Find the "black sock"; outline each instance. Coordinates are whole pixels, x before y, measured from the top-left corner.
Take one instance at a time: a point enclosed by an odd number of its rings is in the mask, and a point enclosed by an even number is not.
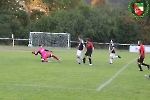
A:
[[[139,69],[142,70],[141,65],[142,64],[138,64]]]
[[[83,58],[83,63],[85,63],[85,60],[87,59]]]
[[[92,64],[91,59],[90,57],[89,59],[89,63]]]
[[[142,65],[146,66],[150,66],[144,63],[142,63]]]

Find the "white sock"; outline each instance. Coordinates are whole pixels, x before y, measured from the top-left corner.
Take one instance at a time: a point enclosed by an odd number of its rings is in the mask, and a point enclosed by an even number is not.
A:
[[[110,59],[110,63],[113,63],[111,57]]]
[[[77,59],[78,63],[80,63],[80,59],[78,57]]]
[[[118,56],[115,56],[115,58],[118,58]]]

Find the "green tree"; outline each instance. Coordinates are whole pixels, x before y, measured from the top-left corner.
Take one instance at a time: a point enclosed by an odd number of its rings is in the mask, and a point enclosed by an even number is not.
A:
[[[41,18],[41,16],[45,14],[46,13],[36,10],[32,10],[32,13],[30,13],[30,20],[37,20]]]
[[[92,7],[83,2],[81,3],[74,9],[70,10],[66,10],[62,9],[58,11],[50,12],[52,13],[48,16],[42,16],[41,19],[37,20],[31,24],[31,30],[35,31],[39,31],[58,32],[63,32],[70,33],[71,35],[71,39],[73,40],[77,40],[77,36],[79,35],[83,35],[85,37],[90,37],[92,41],[99,42],[108,42],[111,38],[115,39],[118,43],[136,43],[139,38],[139,37],[143,37],[148,44],[148,36],[149,28],[148,24],[139,24],[137,23],[143,22],[139,20],[139,21],[135,19],[132,15],[128,13],[125,8],[121,8],[120,6],[115,7],[107,4],[108,5],[98,6],[92,6]],[[146,23],[147,23],[145,19],[140,19],[142,20]],[[145,32],[145,35],[141,34]],[[145,25],[145,27],[143,26],[140,25]]]
[[[10,24],[11,20],[11,16],[10,16],[6,14],[4,15],[5,14],[0,14],[0,29],[1,27],[0,36],[3,37],[10,37],[12,33],[12,31],[10,27],[12,26]]]
[[[19,22],[20,20],[20,22],[23,26],[27,26],[29,23],[29,18],[27,13],[21,10],[22,11],[19,11],[15,13],[14,14],[14,19],[17,19]]]

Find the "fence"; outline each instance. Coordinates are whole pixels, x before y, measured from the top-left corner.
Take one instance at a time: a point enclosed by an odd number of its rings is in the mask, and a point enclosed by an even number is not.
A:
[[[15,39],[13,33],[11,38],[0,38],[0,44],[3,45],[13,45],[11,46],[18,45],[27,45],[29,40],[30,39]]]
[[[94,46],[94,48],[99,49],[108,49],[109,48],[109,44],[111,43],[104,43],[92,42]],[[138,45],[136,44],[126,44],[114,43],[116,48],[120,50],[129,50],[130,45]],[[77,41],[70,41],[71,43],[71,47],[73,47],[73,48],[78,46],[79,42]]]
[[[13,35],[13,33],[11,38],[0,38],[0,44],[3,45],[7,45],[11,46],[20,45],[27,46],[29,42],[29,39],[15,39]],[[98,49],[108,49],[109,47],[109,43],[103,43],[93,42],[95,48]],[[134,44],[125,44],[115,43],[115,47],[120,50],[129,50],[130,45],[136,45]],[[70,41],[71,47],[73,48],[77,47],[79,42],[77,41]]]

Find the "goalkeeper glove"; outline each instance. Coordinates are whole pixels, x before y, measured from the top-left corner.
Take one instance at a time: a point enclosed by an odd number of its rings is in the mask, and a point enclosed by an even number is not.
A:
[[[32,54],[35,54],[35,51],[32,51]]]

